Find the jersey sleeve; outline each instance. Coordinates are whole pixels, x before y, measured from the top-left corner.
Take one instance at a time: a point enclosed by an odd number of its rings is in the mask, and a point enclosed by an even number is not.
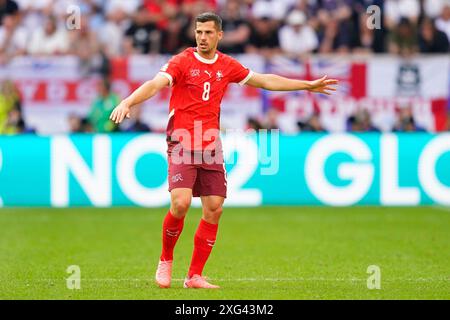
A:
[[[231,62],[230,66],[231,70],[230,82],[235,83],[237,83],[242,86],[243,85],[252,77],[253,73],[251,70],[245,67],[239,62],[231,57]]]
[[[170,82],[170,86],[172,86],[177,83],[181,77],[182,71],[182,60],[181,56],[178,55],[173,57],[160,69],[159,74],[160,75],[165,77],[168,78],[169,82]]]

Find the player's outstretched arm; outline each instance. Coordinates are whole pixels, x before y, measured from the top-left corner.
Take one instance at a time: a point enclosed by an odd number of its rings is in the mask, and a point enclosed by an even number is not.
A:
[[[333,86],[338,84],[338,80],[334,79],[329,79],[325,76],[319,79],[311,81],[291,79],[273,74],[264,74],[254,73],[250,79],[245,84],[255,87],[273,91],[289,91],[306,90],[317,93],[322,93],[328,95],[332,93],[329,91],[336,91],[336,88]]]
[[[160,75],[156,75],[152,80],[147,81],[143,84],[137,89],[128,97],[121,102],[111,113],[110,118],[113,122],[118,123],[122,122],[125,117],[130,118],[130,110],[132,106],[139,104],[152,97],[157,93],[163,88],[169,85],[169,81],[167,78]]]

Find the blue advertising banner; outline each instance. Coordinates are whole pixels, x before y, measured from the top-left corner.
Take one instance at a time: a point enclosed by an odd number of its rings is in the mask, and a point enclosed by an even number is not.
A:
[[[361,205],[403,205],[407,206],[437,204],[450,206],[450,133],[436,135],[423,133],[405,134],[304,134],[285,136],[277,133],[257,134],[229,133],[223,136],[228,184],[228,197],[225,205],[236,206],[280,205],[325,205],[338,206]],[[0,206],[45,206],[58,207],[81,206],[138,206],[155,207],[169,205],[165,136],[156,134],[119,134],[115,135],[61,135],[45,137],[30,135],[0,137]],[[193,205],[199,205],[199,201],[195,200]]]

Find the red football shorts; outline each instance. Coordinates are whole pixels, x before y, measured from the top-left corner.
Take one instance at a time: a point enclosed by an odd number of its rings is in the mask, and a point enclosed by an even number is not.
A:
[[[185,150],[183,161],[180,160],[180,157],[174,155],[170,152],[172,148],[169,145],[168,158],[168,175],[169,191],[178,188],[187,188],[192,189],[193,195],[194,197],[214,195],[226,198],[227,190],[227,186],[226,173],[223,160],[222,151],[220,151],[220,157],[215,159],[216,161],[205,160],[203,155],[198,153],[190,153],[188,157]]]

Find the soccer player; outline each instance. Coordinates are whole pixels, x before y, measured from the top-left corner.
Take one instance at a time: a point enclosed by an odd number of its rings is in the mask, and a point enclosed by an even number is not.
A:
[[[184,283],[184,288],[220,288],[211,284],[201,275],[216,240],[218,226],[227,189],[227,185],[219,133],[220,103],[229,83],[236,83],[269,90],[280,90],[285,91],[306,90],[318,93],[329,94],[334,91],[337,80],[329,79],[325,76],[320,79],[312,81],[295,80],[271,74],[259,74],[246,68],[233,58],[217,51],[217,46],[223,35],[221,18],[213,13],[203,13],[196,17],[195,35],[197,47],[187,49],[172,58],[152,80],[146,82],[118,105],[111,114],[110,119],[118,124],[126,117],[130,117],[130,109],[155,95],[158,91],[167,86],[172,87],[167,130],[168,156],[168,178],[171,201],[170,209],[163,222],[162,243],[162,251],[156,273],[156,283],[162,288],[170,288],[174,247],[183,229],[184,219],[190,206],[192,197],[200,197],[202,205],[202,216],[194,238],[194,247],[190,267]]]

